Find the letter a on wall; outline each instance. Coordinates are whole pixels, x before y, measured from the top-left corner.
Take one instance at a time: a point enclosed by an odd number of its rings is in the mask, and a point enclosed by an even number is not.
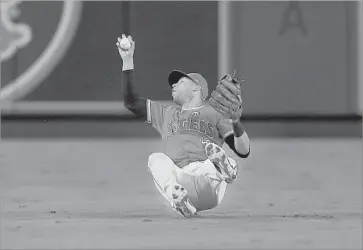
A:
[[[279,33],[280,36],[284,35],[285,33],[294,28],[300,30],[300,31],[303,37],[307,36],[308,32],[306,27],[305,26],[303,18],[302,11],[297,1],[290,1],[287,8],[283,13],[281,27]]]

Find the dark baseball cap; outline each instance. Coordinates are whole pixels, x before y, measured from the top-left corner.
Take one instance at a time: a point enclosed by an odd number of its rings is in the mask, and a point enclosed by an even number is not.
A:
[[[200,86],[201,86],[202,100],[204,101],[207,97],[209,93],[208,92],[208,84],[206,80],[201,74],[197,73],[186,73],[179,70],[174,70],[170,72],[168,79],[168,81],[170,85],[171,86],[176,83],[183,77],[189,78],[191,80],[196,84]]]

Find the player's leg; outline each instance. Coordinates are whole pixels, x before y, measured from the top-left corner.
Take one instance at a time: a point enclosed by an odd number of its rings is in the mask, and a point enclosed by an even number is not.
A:
[[[181,213],[185,217],[193,216],[196,212],[195,208],[190,202],[188,193],[186,188],[177,181],[177,171],[181,171],[180,170],[169,157],[164,154],[160,153],[155,153],[150,155],[148,163],[148,169],[152,176],[155,184],[160,193],[167,199],[173,208],[175,210]]]
[[[227,156],[226,152],[223,149],[223,148],[213,143],[209,143],[205,144],[205,150],[207,155],[210,160],[211,161],[220,168],[221,173],[226,182],[230,184],[231,183],[237,178],[238,172],[239,167],[237,161],[236,161],[232,158]]]
[[[181,172],[177,173],[178,182],[185,186],[189,190],[193,190],[193,192],[189,192],[189,196],[194,206],[200,211],[211,209],[217,206],[221,203],[224,196],[226,190],[227,184],[224,180],[224,177],[217,170],[212,162],[208,158],[208,160],[202,162],[198,162],[192,163],[184,167]]]

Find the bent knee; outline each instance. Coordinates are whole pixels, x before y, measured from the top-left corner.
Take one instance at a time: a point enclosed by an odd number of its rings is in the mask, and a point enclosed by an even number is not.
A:
[[[173,164],[173,162],[168,156],[163,153],[154,153],[150,155],[148,161],[148,167],[151,171],[151,169],[159,168],[163,166]]]
[[[152,163],[164,157],[166,155],[162,153],[153,153],[149,156],[148,161],[148,163]]]
[[[211,209],[219,205],[219,201],[217,196],[208,194],[198,194],[198,196],[190,197],[190,199],[192,203],[198,211],[202,211]]]
[[[203,177],[198,178],[197,183],[197,195],[192,197],[190,197],[192,202],[199,211],[207,210],[216,207],[219,203],[218,193],[217,192],[216,187],[213,180],[209,179],[209,177],[205,176]]]

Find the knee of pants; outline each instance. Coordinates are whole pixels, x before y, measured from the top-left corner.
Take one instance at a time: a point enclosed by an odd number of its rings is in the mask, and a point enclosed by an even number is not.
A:
[[[162,163],[163,165],[167,163],[168,163],[169,159],[171,161],[169,157],[162,153],[154,153],[150,155],[148,159],[148,168],[152,170],[153,169],[159,167]]]
[[[199,177],[195,180],[195,184],[196,190],[197,195],[195,196],[190,197],[193,204],[199,211],[211,209],[211,208],[216,207],[219,203],[219,198],[217,192],[216,186],[214,182],[216,182],[216,180],[211,179],[208,175],[204,175]]]
[[[156,175],[160,176],[161,174],[164,176],[170,176],[174,175],[176,170],[174,162],[166,155],[162,153],[154,153],[149,156],[148,165],[148,170],[152,175]]]

